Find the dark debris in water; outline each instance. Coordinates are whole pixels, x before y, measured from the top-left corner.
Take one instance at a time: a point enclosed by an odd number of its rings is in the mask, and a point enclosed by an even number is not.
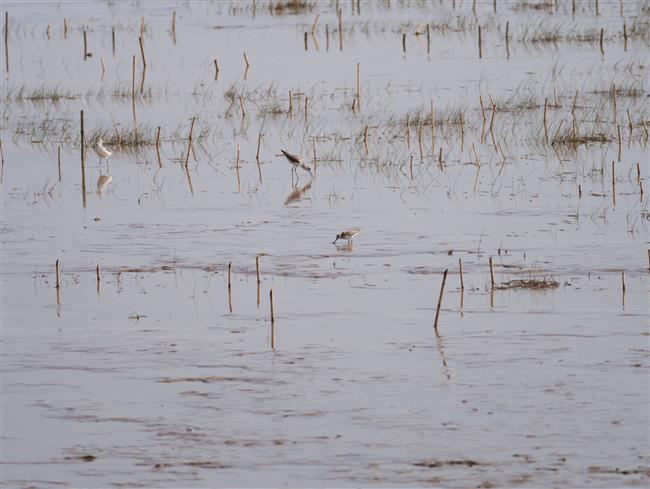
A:
[[[632,475],[642,475],[646,477],[650,477],[650,468],[646,467],[642,467],[635,469],[621,469],[617,467],[613,469],[596,466],[590,466],[587,471],[592,474],[609,474]]]
[[[471,459],[451,460],[443,460],[441,461],[432,459],[428,459],[423,461],[413,463],[413,465],[421,467],[433,468],[437,468],[447,466],[462,466],[473,467],[479,465],[484,465]]]
[[[496,288],[500,290],[513,289],[529,289],[538,290],[556,288],[560,285],[557,281],[550,279],[524,279],[522,280],[514,280],[507,282],[501,284]]]

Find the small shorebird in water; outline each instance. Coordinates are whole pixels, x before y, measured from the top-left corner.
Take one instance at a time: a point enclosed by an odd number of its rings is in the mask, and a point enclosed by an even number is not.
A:
[[[348,241],[348,244],[351,244],[354,237],[355,237],[361,232],[361,228],[353,228],[348,230],[347,230],[337,234],[336,238],[333,242],[333,244],[337,244],[335,243],[340,239],[344,239]]]
[[[282,153],[292,165],[292,172],[295,172],[297,169],[299,167],[308,172],[312,176],[313,176],[311,168],[305,164],[303,160],[300,156],[292,154],[282,149],[281,150]]]
[[[98,138],[94,147],[93,148],[96,154],[99,156],[100,160],[100,165],[102,159],[108,159],[112,154],[112,152],[107,149],[103,146],[103,143],[102,138]]]

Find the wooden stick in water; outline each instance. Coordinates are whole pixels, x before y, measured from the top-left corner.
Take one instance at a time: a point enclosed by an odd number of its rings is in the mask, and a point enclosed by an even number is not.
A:
[[[84,119],[84,112],[85,111],[81,110],[80,117],[80,123],[81,157],[82,188],[82,198],[84,209],[86,206],[86,185],[85,162],[85,142]]]
[[[461,291],[464,291],[464,283],[463,270],[462,261],[459,257],[459,273],[460,277]]]
[[[157,127],[156,144],[156,150],[159,167],[163,168],[162,167],[162,162],[160,154],[160,139],[161,127],[159,126]]]
[[[196,117],[194,116],[191,121],[191,125],[188,137],[188,147],[184,164],[185,168],[188,168],[188,165],[190,153],[192,146],[192,135]]]
[[[144,51],[143,37],[139,37],[139,43],[143,67],[145,67],[147,66],[146,59]]]
[[[448,270],[444,270],[443,277],[440,291],[437,305],[435,318],[434,323],[434,330],[437,337],[438,335],[438,323],[440,310],[443,298],[445,284]]]
[[[58,180],[59,184],[62,180],[61,163],[61,147],[62,146],[58,145],[57,150],[57,160],[58,176]]]
[[[495,286],[495,282],[493,268],[493,264],[492,257],[489,257],[489,263],[491,282],[491,287],[493,290]]]

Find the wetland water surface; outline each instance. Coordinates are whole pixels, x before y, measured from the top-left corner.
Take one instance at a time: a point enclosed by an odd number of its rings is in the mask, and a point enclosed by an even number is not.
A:
[[[2,483],[4,487],[399,487],[647,487],[649,482],[648,190],[648,50],[650,5],[645,1],[468,2],[464,1],[258,2],[56,3],[2,2],[8,29],[2,57]],[[299,168],[295,176],[279,149],[302,154],[314,177]],[[331,243],[337,233],[357,226],[364,230],[351,242]],[[101,161],[92,149],[99,136],[114,154]],[[447,274],[435,332],[434,323],[444,270]],[[82,170],[81,110],[87,147]],[[271,330],[270,290],[274,290],[274,334]]]

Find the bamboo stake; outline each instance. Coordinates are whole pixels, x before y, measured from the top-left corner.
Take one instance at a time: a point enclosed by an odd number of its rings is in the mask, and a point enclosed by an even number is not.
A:
[[[274,306],[273,289],[271,289],[270,292],[270,302],[271,324],[271,348],[275,350],[275,323]]]
[[[459,257],[459,271],[460,279],[461,291],[464,291],[464,285],[463,270],[462,261]]]
[[[440,310],[443,298],[445,284],[448,271],[449,270],[445,270],[443,274],[442,282],[438,300],[435,317],[434,324],[434,330],[437,337],[438,335],[438,322]]]

